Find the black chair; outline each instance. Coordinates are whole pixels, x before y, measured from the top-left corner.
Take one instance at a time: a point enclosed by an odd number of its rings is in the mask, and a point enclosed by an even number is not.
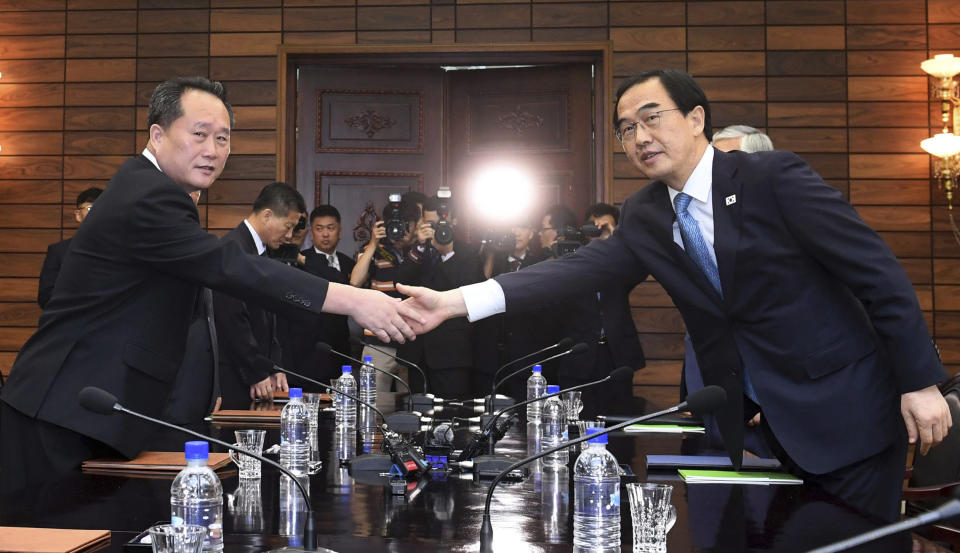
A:
[[[911,469],[908,469],[909,483],[902,494],[906,504],[906,515],[912,516],[938,507],[948,500],[956,488],[960,486],[960,375],[956,375],[944,383],[940,387],[951,413],[953,425],[943,442],[932,449],[924,456],[916,455]],[[960,551],[960,527],[945,525],[936,525],[918,532],[927,538],[950,543],[955,551]]]

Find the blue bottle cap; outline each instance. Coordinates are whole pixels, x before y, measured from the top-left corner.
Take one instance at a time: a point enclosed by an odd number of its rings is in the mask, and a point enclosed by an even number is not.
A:
[[[551,394],[556,393],[560,391],[560,389],[559,385],[548,385],[547,388],[547,394]]]
[[[372,356],[364,356],[363,358],[363,362],[366,364],[372,364]]]
[[[194,460],[207,460],[209,457],[209,444],[205,441],[189,441],[185,443],[185,458],[187,461]]]
[[[342,368],[342,373],[345,374],[351,374],[352,372],[352,366],[350,365],[343,365]]]
[[[538,364],[532,367],[532,372],[535,373],[541,373],[542,371],[542,366]]]
[[[302,388],[290,388],[289,391],[289,398],[291,399],[298,398],[302,398],[303,393],[302,392]]]
[[[602,434],[602,435],[589,439],[587,443],[598,444],[608,444],[608,434]],[[593,427],[586,429],[587,433],[587,436],[591,436],[595,434],[604,430],[605,428]]]

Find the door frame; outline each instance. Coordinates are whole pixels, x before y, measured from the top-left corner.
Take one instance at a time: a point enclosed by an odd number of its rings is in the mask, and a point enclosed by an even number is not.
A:
[[[593,77],[594,99],[593,111],[594,125],[594,182],[603,184],[594,190],[595,200],[613,203],[613,157],[614,147],[610,119],[612,111],[612,42],[596,42],[492,44],[403,44],[369,45],[281,44],[278,49],[277,148],[276,176],[279,181],[286,182],[287,176],[296,176],[296,137],[297,71],[304,65],[346,66],[379,65],[413,66],[434,65],[531,65],[570,62],[593,63],[595,68]]]

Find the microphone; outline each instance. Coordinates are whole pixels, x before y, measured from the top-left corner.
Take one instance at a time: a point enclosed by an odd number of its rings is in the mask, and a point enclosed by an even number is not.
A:
[[[574,343],[572,339],[568,337],[561,340],[557,343],[533,352],[508,362],[499,368],[494,373],[491,382],[491,386],[495,385],[497,377],[504,369],[516,363],[524,361],[534,356],[555,348],[566,349],[570,348]]]
[[[526,464],[571,446],[625,427],[634,424],[683,409],[688,409],[700,414],[713,411],[726,404],[727,398],[725,390],[721,386],[711,385],[703,388],[689,395],[686,401],[662,411],[640,416],[589,435],[567,441],[560,445],[546,450],[516,462],[507,467],[494,478],[490,485],[486,496],[483,519],[480,536],[480,553],[491,553],[493,532],[490,516],[490,509],[493,493],[498,483],[510,472]]]
[[[330,345],[324,342],[318,342],[316,346],[317,353],[326,354],[332,353],[343,358],[359,365],[368,365],[376,371],[384,374],[400,382],[407,390],[408,394],[413,393],[408,383],[406,382],[398,376],[377,367],[371,362],[369,363],[353,357],[333,349]]]
[[[632,367],[624,366],[613,371],[607,376],[601,379],[575,386],[550,394],[546,394],[502,409],[493,415],[489,422],[483,425],[472,441],[464,449],[459,458],[460,461],[465,461],[474,457],[486,444],[488,455],[480,455],[474,458],[474,467],[480,476],[494,476],[513,461],[507,456],[494,455],[495,443],[502,438],[509,426],[497,425],[497,420],[505,413],[536,401],[543,401],[550,398],[560,396],[568,392],[600,384],[633,371]]]
[[[420,431],[422,422],[429,424],[433,420],[428,417],[423,417],[421,413],[410,411],[398,411],[383,419],[388,423],[393,430],[403,433],[412,433]],[[332,353],[358,364],[369,366],[376,371],[387,375],[401,383],[408,390],[408,395],[412,395],[412,391],[408,383],[398,376],[377,367],[372,363],[365,362],[335,350],[328,344],[320,341],[316,346],[317,352],[327,354]]]
[[[487,410],[491,412],[497,407],[496,401],[495,390],[497,386],[497,378],[504,369],[519,362],[525,361],[534,356],[556,348],[565,350],[569,348],[573,345],[573,340],[567,337],[554,344],[528,354],[508,362],[496,370],[492,376],[491,381],[491,389],[494,390],[487,399],[489,403],[484,403],[488,408]]]
[[[562,352],[536,362],[516,370],[505,377],[495,384],[491,390],[490,397],[494,397],[496,393],[496,389],[509,379],[524,371],[532,368],[533,366],[541,364],[569,355],[580,355],[590,350],[586,343],[581,342],[576,344],[572,347]]]
[[[884,526],[832,544],[809,551],[808,553],[834,553],[856,547],[883,537],[931,524],[960,515],[960,488],[956,488],[952,494],[953,498],[936,509],[911,518]]]
[[[327,384],[287,369],[274,365],[273,370],[291,375],[320,386],[325,389],[349,398],[369,408],[380,416],[383,423],[379,428],[384,437],[383,448],[387,454],[366,453],[349,460],[350,471],[365,471],[388,472],[395,464],[402,471],[404,476],[414,475],[419,472],[429,470],[429,465],[421,459],[414,449],[403,441],[400,436],[389,428],[386,416],[375,406],[353,395],[342,392]]]
[[[257,459],[276,468],[294,482],[299,489],[304,498],[308,514],[305,521],[303,540],[303,551],[317,551],[316,532],[314,521],[314,512],[311,505],[310,495],[306,488],[296,475],[275,461],[267,458],[248,450],[173,424],[131,410],[121,405],[114,395],[98,387],[87,386],[78,393],[78,400],[81,406],[90,411],[104,415],[110,415],[118,411],[169,428],[179,431],[239,452]]]
[[[351,342],[357,345],[370,348],[399,362],[407,366],[415,369],[420,373],[423,383],[423,393],[411,394],[409,398],[409,405],[411,410],[419,411],[428,409],[441,402],[432,394],[428,394],[428,380],[425,371],[416,364],[410,361],[399,357],[392,353],[373,344],[366,343],[356,336],[351,336]]]

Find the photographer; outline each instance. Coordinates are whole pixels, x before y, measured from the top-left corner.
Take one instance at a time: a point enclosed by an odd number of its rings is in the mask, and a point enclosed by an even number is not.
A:
[[[576,227],[576,217],[571,210],[562,204],[558,204],[550,208],[543,216],[541,222],[541,227],[538,232],[543,257],[547,259],[561,257],[563,252],[557,252],[557,244],[565,239],[564,233],[566,229],[570,229]]]
[[[383,220],[377,221],[371,230],[371,236],[349,276],[350,285],[360,288],[370,288],[397,298],[404,297],[396,291],[397,273],[407,251],[414,240],[416,224],[420,217],[420,210],[415,202],[401,201],[399,195],[391,195],[390,201],[383,210]],[[374,365],[381,369],[394,373],[407,380],[406,368],[401,366],[392,358],[371,348],[364,347],[361,356],[372,356]],[[390,392],[396,380],[377,372],[377,390]],[[386,345],[376,342],[378,348],[396,355],[397,344],[393,341]],[[364,339],[369,341],[371,337],[365,334]],[[390,231],[388,238],[388,226]]]
[[[430,197],[424,203],[422,216],[417,226],[417,241],[400,267],[399,276],[400,282],[442,290],[451,290],[463,285],[480,282],[484,279],[479,257],[468,248],[460,248],[454,239],[454,221],[447,198]],[[466,318],[460,317],[446,321],[433,330],[421,336],[415,341],[401,346],[401,356],[421,365],[427,371],[431,392],[446,399],[471,397],[478,388],[473,385],[472,328]]]

